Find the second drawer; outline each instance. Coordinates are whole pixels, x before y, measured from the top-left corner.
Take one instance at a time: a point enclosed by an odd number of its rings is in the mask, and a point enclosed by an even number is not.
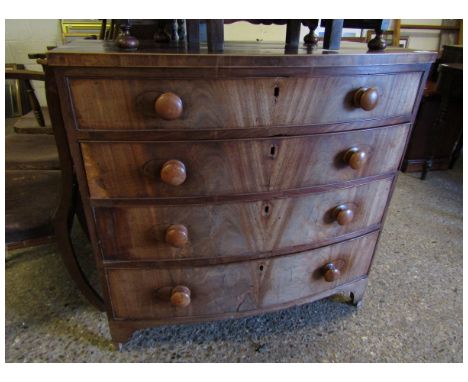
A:
[[[81,146],[91,198],[102,199],[108,198],[193,197],[253,193],[295,189],[346,181],[396,171],[405,146],[409,125],[398,125],[359,131],[279,138],[175,142],[82,142]]]
[[[145,261],[239,257],[246,257],[260,253],[289,252],[339,237],[348,234],[359,231],[380,223],[387,201],[393,178],[387,178],[358,186],[288,198],[250,202],[240,202],[213,204],[158,206],[137,206],[133,205],[110,207],[98,207],[95,211],[98,232],[105,260],[141,260]]]

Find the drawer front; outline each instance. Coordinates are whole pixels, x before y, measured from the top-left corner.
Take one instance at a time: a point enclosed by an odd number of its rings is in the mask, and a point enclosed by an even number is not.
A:
[[[309,247],[315,243],[319,243],[375,225],[381,221],[391,187],[392,177],[359,186],[288,198],[252,202],[169,206],[142,206],[100,207],[95,210],[98,234],[105,260],[168,260],[241,257],[251,256],[259,253],[290,252],[301,246]]]
[[[377,238],[377,232],[359,238],[311,251],[293,255],[260,260],[212,266],[170,268],[146,268],[106,269],[114,318],[147,319],[164,319],[203,316],[211,316],[267,309],[300,300],[348,282],[367,274]]]
[[[352,180],[358,178],[389,173],[397,170],[409,130],[409,125],[394,126],[351,132],[320,134],[288,138],[175,142],[82,142],[81,146],[91,198],[126,198],[206,196],[288,190]],[[352,162],[359,157],[359,153],[364,153],[365,157],[362,162]],[[358,149],[353,155],[348,155],[353,148]],[[169,168],[171,172],[163,172]]]
[[[184,129],[232,129],[256,127],[323,124],[356,121],[364,119],[378,119],[411,115],[423,72],[411,72],[395,74],[289,78],[207,79],[154,80],[105,78],[101,79],[87,79],[69,78],[69,85],[78,129],[111,130]],[[367,93],[355,101],[354,94],[361,88],[376,90],[374,94]]]

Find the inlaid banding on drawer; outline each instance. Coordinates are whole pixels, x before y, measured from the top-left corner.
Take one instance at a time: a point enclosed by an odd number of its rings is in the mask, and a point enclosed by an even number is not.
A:
[[[312,251],[281,257],[213,266],[166,268],[139,268],[127,269],[112,268],[106,270],[110,291],[110,297],[115,318],[145,319],[208,316],[268,309],[308,297],[348,282],[367,274],[378,234],[376,232],[361,237]],[[329,269],[336,269],[335,276],[330,278]]]
[[[364,119],[381,119],[399,116],[411,116],[421,78],[423,72],[407,72],[394,74],[315,77],[216,79],[169,79],[153,80],[149,79],[115,78],[94,79],[68,78],[77,128],[87,130],[142,130],[165,129],[234,129],[256,127],[324,124],[356,121]],[[363,89],[373,89],[377,97],[375,107],[367,109],[366,97],[356,104],[356,96]]]
[[[167,198],[246,194],[305,188],[315,186],[343,182],[366,177],[390,173],[397,170],[409,130],[409,124],[343,133],[334,133],[282,138],[251,139],[175,142],[81,142],[82,152],[91,198],[99,199],[116,198]]]
[[[331,241],[335,238],[377,226],[381,221],[392,183],[393,177],[368,183],[360,186],[288,198],[239,203],[239,202],[215,204],[167,206],[130,206],[107,208],[101,207],[95,209],[96,222],[104,259],[122,261],[150,261],[163,260],[244,258],[267,253],[295,251],[299,247],[313,248],[314,244]]]

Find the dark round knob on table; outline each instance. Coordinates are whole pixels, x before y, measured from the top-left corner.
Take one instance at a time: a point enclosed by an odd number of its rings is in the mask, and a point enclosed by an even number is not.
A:
[[[367,155],[365,151],[355,148],[350,148],[345,154],[345,160],[348,165],[353,169],[357,170],[362,168],[365,163],[367,159]]]
[[[137,49],[139,45],[139,40],[135,37],[130,34],[131,25],[128,24],[124,24],[120,26],[122,32],[118,38],[116,42],[116,45],[121,49],[127,51],[132,51]]]
[[[174,186],[178,186],[185,182],[187,176],[186,169],[185,165],[181,161],[173,159],[166,162],[163,164],[160,174],[161,180],[165,183]]]
[[[176,119],[180,117],[183,111],[183,104],[181,98],[175,94],[171,92],[166,92],[168,93],[164,93],[157,98],[155,102],[155,110],[158,115],[162,118],[166,120],[172,120]]]
[[[335,212],[335,217],[338,224],[342,225],[346,225],[352,222],[352,221],[354,217],[354,211],[349,207],[345,205],[344,206],[340,206],[336,207]]]
[[[179,224],[175,224],[168,227],[165,234],[165,242],[173,247],[180,248],[184,247],[188,241],[188,232],[187,228],[183,225]]]
[[[377,106],[379,98],[378,92],[376,88],[359,88],[354,94],[353,100],[356,107],[359,107],[367,111],[373,110]]]
[[[341,274],[340,270],[331,262],[331,263],[326,264],[324,267],[324,277],[325,281],[330,282],[336,281],[340,278]]]
[[[172,305],[176,307],[186,307],[190,304],[191,300],[191,292],[189,288],[185,286],[180,285],[175,287],[171,290],[171,295],[170,300]]]

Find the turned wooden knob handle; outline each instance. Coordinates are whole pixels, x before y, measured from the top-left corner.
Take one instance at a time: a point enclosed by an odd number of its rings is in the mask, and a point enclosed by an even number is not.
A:
[[[363,88],[358,89],[354,94],[353,100],[356,107],[359,107],[367,111],[373,110],[376,106],[378,104],[379,96],[378,92],[376,88]]]
[[[354,212],[352,208],[347,205],[340,205],[335,208],[334,213],[335,218],[339,225],[346,225],[352,222],[352,221],[354,217]]]
[[[331,282],[335,281],[339,279],[341,275],[341,271],[332,261],[324,266],[323,272],[324,278],[327,282]]]
[[[188,231],[185,226],[180,224],[175,224],[177,225],[172,225],[167,228],[165,235],[165,242],[170,245],[177,248],[182,248],[187,244],[188,240]]]
[[[185,286],[180,285],[175,287],[171,290],[171,295],[170,300],[172,305],[176,307],[186,307],[190,304],[191,300],[191,292],[189,288]]]
[[[361,169],[366,162],[367,158],[367,153],[364,151],[356,147],[353,147],[346,151],[344,158],[345,161],[351,168],[356,170]]]
[[[162,181],[167,184],[174,186],[178,186],[182,184],[186,179],[187,174],[186,173],[186,167],[181,161],[173,159],[175,160],[170,160],[164,163],[161,170],[160,175]]]
[[[171,92],[166,92],[168,93],[164,93],[157,98],[155,102],[155,110],[158,115],[162,118],[166,120],[172,120],[176,119],[180,117],[183,111],[183,103],[180,97],[175,94]]]

